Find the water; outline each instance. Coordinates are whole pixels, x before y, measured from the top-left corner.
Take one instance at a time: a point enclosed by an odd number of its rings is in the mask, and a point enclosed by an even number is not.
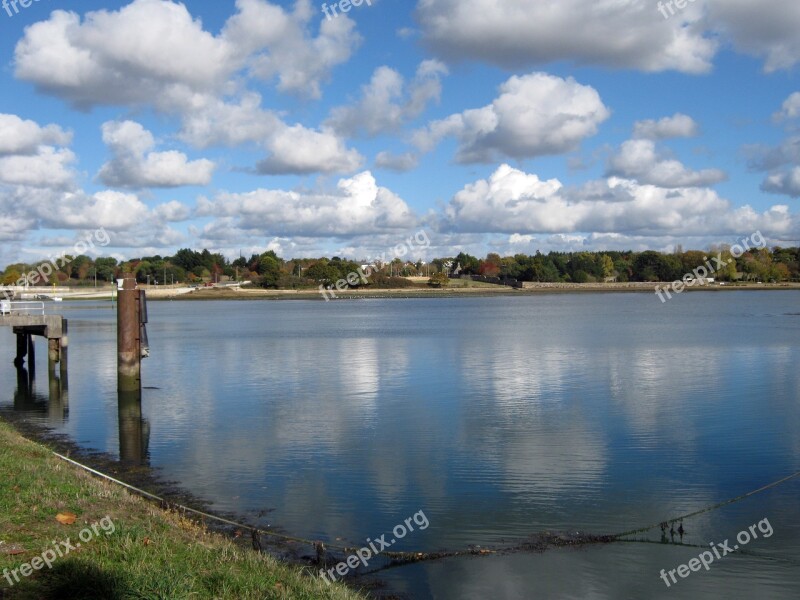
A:
[[[315,302],[150,302],[150,356],[143,368],[144,389],[141,414],[117,412],[114,313],[105,305],[67,302],[57,307],[70,321],[69,407],[48,398],[44,345],[38,343],[38,378],[33,403],[17,395],[16,409],[93,449],[144,460],[216,508],[262,526],[273,525],[305,538],[365,545],[421,511],[429,523],[396,541],[391,550],[426,551],[507,544],[544,531],[610,534],[652,524],[731,498],[800,470],[800,292],[687,293],[662,305],[652,294],[598,294]],[[800,587],[800,481],[799,477],[748,499],[686,520],[685,546],[654,543],[624,543],[417,564],[380,572],[390,591],[413,598],[596,598],[797,597]],[[743,550],[667,586],[658,575],[694,558],[759,521],[765,530]],[[1,407],[14,407],[13,336],[6,329],[0,351]],[[642,536],[658,543],[660,530]]]

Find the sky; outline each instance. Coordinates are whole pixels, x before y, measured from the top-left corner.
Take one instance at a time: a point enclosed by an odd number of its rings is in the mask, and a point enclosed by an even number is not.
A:
[[[362,0],[356,4],[266,0],[210,1],[6,0],[0,13],[0,265],[43,260],[104,229],[110,242],[87,252],[121,259],[205,248],[232,258],[273,250],[283,257],[340,256],[364,260],[401,245],[414,246],[412,258],[561,251],[706,249],[711,244],[731,244],[759,230],[770,245],[800,245],[800,2],[743,0]],[[422,230],[430,243],[422,247],[405,241]]]

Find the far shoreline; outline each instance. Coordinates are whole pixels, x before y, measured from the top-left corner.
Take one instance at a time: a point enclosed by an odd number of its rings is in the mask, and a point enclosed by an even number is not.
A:
[[[658,297],[657,288],[667,298],[667,291],[673,297],[680,295],[672,290],[672,282],[581,283],[525,282],[522,288],[452,279],[453,283],[448,287],[436,288],[418,284],[403,288],[354,288],[341,291],[325,289],[325,296],[318,288],[293,290],[256,288],[250,285],[246,286],[222,285],[211,287],[195,287],[181,286],[169,287],[140,285],[139,288],[145,290],[149,300],[156,301],[178,300],[197,301],[222,300],[238,301],[247,300],[307,300],[330,301],[376,299],[440,298],[567,294],[649,293]],[[699,287],[685,287],[682,292],[783,291],[800,291],[800,281],[770,284],[757,283],[737,284],[712,284]],[[56,291],[46,290],[50,294],[66,301],[111,301],[113,289],[109,286],[95,290],[61,288]]]
[[[669,289],[670,283],[635,283],[578,284],[560,283],[538,283],[528,284],[522,289],[505,286],[428,288],[416,287],[389,289],[349,289],[342,292],[325,290],[330,301],[374,299],[445,298],[461,297],[530,296],[545,294],[630,293],[649,293],[657,296],[656,287]],[[167,290],[147,290],[147,297],[152,300],[175,300],[200,301],[223,300],[324,300],[322,293],[318,290],[282,290],[218,287],[214,288],[199,288],[188,293],[174,294]],[[763,291],[800,291],[800,283],[770,284],[710,285],[696,288],[687,288],[683,291],[694,292]],[[673,297],[679,295],[669,290]]]

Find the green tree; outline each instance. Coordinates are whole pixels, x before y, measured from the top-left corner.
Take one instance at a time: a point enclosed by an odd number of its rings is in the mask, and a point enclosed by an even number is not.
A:
[[[614,275],[615,267],[613,259],[607,254],[602,254],[599,258],[598,262],[601,275],[604,280]]]
[[[265,288],[277,288],[282,274],[280,262],[273,256],[266,253],[261,257],[259,264],[259,270],[261,277],[261,285]]]

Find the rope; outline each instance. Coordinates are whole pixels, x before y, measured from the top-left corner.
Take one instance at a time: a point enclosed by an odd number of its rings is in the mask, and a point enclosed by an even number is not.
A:
[[[800,475],[800,471],[736,497],[660,523],[612,535],[579,534],[577,538],[546,532],[531,536],[527,542],[523,542],[510,547],[492,549],[476,547],[455,551],[430,553],[416,552],[382,552],[379,554],[391,560],[390,566],[464,556],[475,556],[505,554],[516,552],[543,552],[549,547],[574,546],[618,542],[632,542],[645,540],[620,539],[634,534],[641,533],[702,514],[742,500],[786,482]],[[310,545],[316,549],[318,563],[323,563],[326,548],[339,550],[345,553],[352,553],[358,550],[357,546],[347,546],[325,543],[264,530],[230,520],[220,516],[168,501],[158,496],[112,477],[60,454],[53,452],[56,457],[99,477],[121,486],[137,494],[158,502],[162,505],[251,532],[255,549],[261,551],[259,535]]]
[[[736,497],[704,508],[660,523],[628,531],[614,535],[613,537],[618,538],[648,531],[661,526],[666,523],[674,524],[676,522],[696,516],[742,500],[749,497],[777,486],[799,476],[800,476],[800,471],[788,476]]]

